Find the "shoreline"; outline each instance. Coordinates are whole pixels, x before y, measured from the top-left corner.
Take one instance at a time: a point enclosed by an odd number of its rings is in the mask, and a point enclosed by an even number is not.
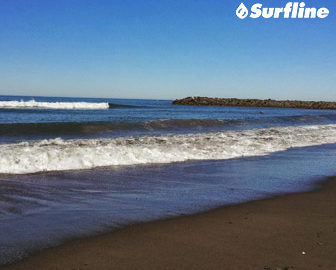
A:
[[[286,108],[305,109],[328,110],[336,110],[336,102],[316,101],[309,101],[287,100],[279,100],[267,99],[263,100],[259,99],[249,99],[227,98],[221,98],[199,97],[187,97],[182,99],[177,99],[172,102],[173,105],[198,106],[218,106],[241,107],[253,107],[264,108],[268,107],[275,108]]]
[[[13,264],[0,266],[0,269],[27,269],[179,269],[311,269],[334,269],[336,265],[336,186],[336,177],[332,177],[317,184],[315,190],[307,192],[281,195],[270,198],[234,205],[221,207],[201,213],[128,226],[119,230],[102,234],[69,241],[59,246],[43,250],[23,260]]]

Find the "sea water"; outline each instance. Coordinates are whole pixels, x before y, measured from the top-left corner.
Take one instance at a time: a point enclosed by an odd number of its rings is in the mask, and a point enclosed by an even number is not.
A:
[[[0,263],[7,263],[21,258],[37,250],[59,244],[70,238],[85,236],[117,228],[131,223],[194,213],[223,205],[239,203],[285,193],[305,191],[312,189],[328,176],[336,174],[336,111],[265,108],[173,106],[169,100],[131,100],[0,96]]]

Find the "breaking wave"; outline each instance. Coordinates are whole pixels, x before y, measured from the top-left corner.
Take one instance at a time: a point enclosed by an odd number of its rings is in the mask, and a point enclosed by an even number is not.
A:
[[[84,110],[93,109],[109,109],[109,103],[105,103],[77,102],[40,102],[33,100],[26,101],[20,100],[22,101],[0,101],[0,108],[34,108],[55,109],[72,109],[81,110],[86,109]]]
[[[301,147],[325,144],[336,143],[336,124],[329,125],[277,127],[272,128],[208,133],[171,135],[163,136],[126,137],[122,138],[98,140],[94,139],[86,140],[68,140],[56,139],[0,145],[0,173],[9,174],[21,174],[47,171],[87,169],[104,166],[127,165],[180,162],[190,160],[206,160],[239,158],[237,157],[266,155],[274,152],[286,150],[293,147]]]

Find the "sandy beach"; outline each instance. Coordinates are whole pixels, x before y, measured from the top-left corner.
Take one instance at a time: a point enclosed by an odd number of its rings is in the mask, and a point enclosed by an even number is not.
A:
[[[336,269],[336,178],[329,178],[318,190],[306,193],[291,194],[263,200],[250,202],[233,206],[227,206],[204,213],[130,226],[120,230],[102,235],[71,241],[60,246],[42,251],[18,263],[0,268],[5,270],[23,269],[27,270],[34,269],[84,270],[89,269],[225,269],[300,269],[308,270],[325,269]]]

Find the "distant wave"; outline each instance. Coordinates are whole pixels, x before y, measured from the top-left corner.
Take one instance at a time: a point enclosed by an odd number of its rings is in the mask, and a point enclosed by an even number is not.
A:
[[[74,110],[75,109],[79,110],[98,109],[108,109],[109,107],[109,103],[102,103],[80,102],[40,102],[33,100],[26,101],[20,100],[22,101],[17,101],[13,100],[15,101],[0,101],[0,108],[34,108],[55,109],[70,109]]]
[[[0,109],[29,109],[33,108],[50,109],[58,109],[81,110],[87,110],[94,109],[92,110],[102,109],[106,109],[129,108],[142,108],[142,106],[131,105],[123,104],[112,103],[102,102],[98,103],[90,102],[41,102],[33,100],[25,101],[22,100],[20,101],[15,100],[11,101],[0,101]]]
[[[77,140],[68,140],[56,139],[0,145],[0,173],[9,174],[22,174],[47,171],[86,169],[104,166],[145,164],[154,163],[167,163],[191,160],[207,160],[236,158],[246,156],[258,156],[286,150],[293,147],[302,147],[332,143],[336,143],[336,124],[330,125],[296,126],[246,130],[209,133],[186,134],[159,136],[129,137],[99,140],[95,139]]]

